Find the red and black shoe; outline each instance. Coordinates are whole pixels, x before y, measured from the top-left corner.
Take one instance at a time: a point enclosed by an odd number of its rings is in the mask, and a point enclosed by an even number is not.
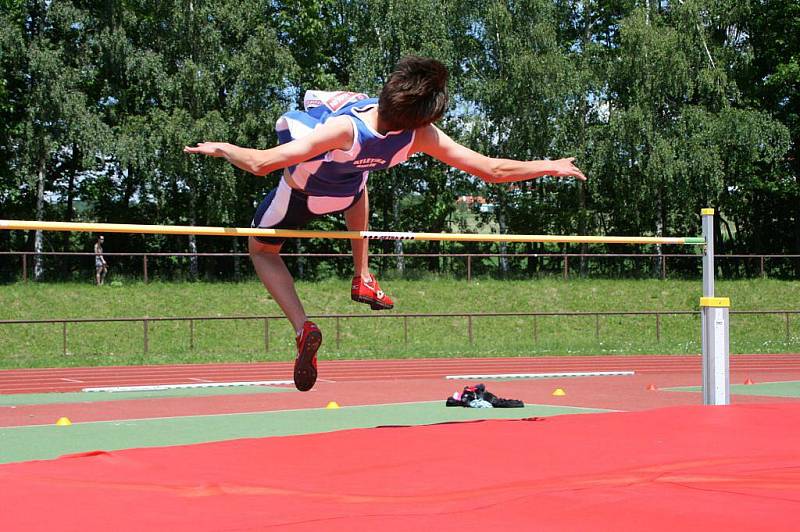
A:
[[[360,276],[353,277],[351,291],[351,299],[358,302],[369,304],[373,310],[383,310],[393,308],[393,301],[380,287],[374,276],[370,274],[368,280],[364,281]]]
[[[297,355],[294,366],[294,372],[293,377],[296,388],[300,391],[309,391],[314,385],[317,378],[317,359],[316,354],[322,342],[322,334],[318,327],[312,322],[306,321],[303,326],[302,333],[296,338],[297,346]]]

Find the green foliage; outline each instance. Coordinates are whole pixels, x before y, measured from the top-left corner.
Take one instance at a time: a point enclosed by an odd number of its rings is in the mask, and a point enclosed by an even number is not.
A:
[[[758,209],[758,219],[753,221],[754,228],[751,232],[764,248],[795,253],[800,249],[800,43],[796,37],[800,31],[800,4],[792,0],[771,0],[760,2],[750,2],[750,11],[738,21],[743,31],[748,37],[751,61],[738,70],[738,84],[751,106],[764,111],[781,122],[788,129],[790,140],[788,152],[782,159],[780,167],[764,180],[771,184],[757,191],[749,198],[753,208]]]
[[[712,206],[721,213],[717,235],[723,252],[800,252],[800,99],[797,92],[800,80],[800,8],[795,0],[672,0],[668,2],[629,0],[466,0],[251,0],[132,2],[2,0],[0,13],[0,209],[4,217],[248,226],[254,206],[276,181],[247,175],[222,161],[184,156],[183,145],[207,139],[260,148],[273,146],[275,118],[300,102],[305,89],[349,89],[376,95],[396,62],[409,52],[438,58],[450,68],[451,109],[439,125],[455,139],[491,156],[525,159],[574,156],[591,179],[584,184],[545,178],[511,187],[489,185],[423,156],[370,178],[371,226],[397,230],[446,231],[457,221],[455,198],[465,194],[486,196],[498,209],[479,218],[482,225],[513,233],[698,234],[700,207]],[[187,251],[198,240],[118,234],[108,242],[108,251]],[[44,235],[46,249],[87,249],[91,235]],[[415,251],[495,251],[481,244],[404,244]],[[286,251],[346,251],[347,242],[290,242]],[[0,249],[30,249],[32,235],[2,232]],[[199,239],[199,251],[241,251],[240,243]],[[342,228],[341,218],[314,221],[315,228]],[[400,243],[383,242],[382,251],[402,250]],[[318,270],[345,273],[332,262]],[[540,247],[517,245],[503,249],[533,251]]]

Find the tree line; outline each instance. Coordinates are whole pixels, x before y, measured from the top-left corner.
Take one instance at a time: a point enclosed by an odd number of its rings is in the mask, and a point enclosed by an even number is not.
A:
[[[376,95],[395,63],[409,52],[439,59],[450,68],[451,108],[439,125],[463,144],[493,156],[528,159],[574,156],[589,179],[585,184],[544,178],[511,187],[486,184],[423,156],[413,157],[409,163],[369,177],[373,228],[402,231],[477,231],[489,225],[508,233],[648,235],[694,235],[700,232],[700,208],[717,209],[717,248],[722,253],[800,253],[800,163],[797,155],[800,126],[800,3],[796,0],[313,0],[118,0],[0,0],[0,213],[2,218],[193,225],[249,226],[256,203],[277,183],[278,174],[260,178],[242,173],[224,162],[183,155],[182,146],[204,140],[219,140],[262,149],[275,145],[274,120],[299,104],[306,89],[351,90]],[[244,251],[243,240],[115,234],[107,243],[108,252]],[[0,232],[0,250],[73,251],[91,249],[91,234]],[[388,242],[374,245],[376,250],[428,252],[497,251],[496,247],[481,244]],[[291,241],[286,252],[346,252],[347,241]],[[496,208],[488,213],[463,212],[455,202],[460,195],[484,196]],[[342,274],[348,265],[315,260],[313,268]],[[544,245],[501,245],[500,251],[541,252]],[[328,218],[315,222],[315,229],[341,229],[343,220]],[[40,259],[36,262],[37,277],[47,273]],[[232,263],[221,267],[226,276],[239,266]],[[583,245],[568,250],[588,252],[598,248]]]

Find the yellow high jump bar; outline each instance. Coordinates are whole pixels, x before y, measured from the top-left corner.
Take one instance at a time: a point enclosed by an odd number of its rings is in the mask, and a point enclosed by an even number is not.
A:
[[[468,234],[456,233],[395,232],[371,231],[324,231],[196,226],[94,223],[34,221],[18,220],[0,220],[0,230],[32,230],[78,232],[217,236],[232,236],[237,237],[252,236],[282,238],[293,238],[397,240],[497,242],[538,242],[571,243],[634,244],[691,245],[704,245],[706,240],[702,237],[593,236],[551,235]]]

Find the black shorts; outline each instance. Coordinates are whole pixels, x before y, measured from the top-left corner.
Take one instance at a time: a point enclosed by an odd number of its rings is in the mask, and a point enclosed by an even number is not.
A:
[[[302,228],[312,220],[325,215],[344,212],[354,205],[361,197],[363,190],[353,197],[327,197],[309,196],[288,186],[282,178],[279,185],[268,194],[257,207],[251,226],[255,228],[296,229]],[[254,237],[260,243],[276,245],[282,243],[287,239],[272,237]]]

